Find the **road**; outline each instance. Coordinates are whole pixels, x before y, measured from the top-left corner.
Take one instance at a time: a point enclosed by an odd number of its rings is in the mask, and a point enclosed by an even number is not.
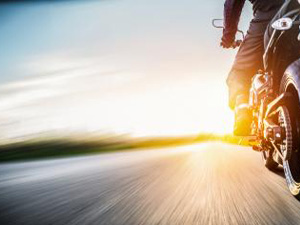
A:
[[[218,143],[206,143],[202,144],[174,148],[114,153],[65,159],[46,160],[31,162],[0,164],[0,224],[42,224],[59,224],[63,225],[72,224],[130,224],[231,224],[300,224],[300,203],[289,194],[283,176],[283,172],[272,173],[263,167],[259,153],[253,152],[250,148]]]

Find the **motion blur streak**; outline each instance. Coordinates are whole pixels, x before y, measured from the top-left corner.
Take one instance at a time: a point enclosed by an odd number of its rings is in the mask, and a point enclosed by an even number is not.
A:
[[[119,153],[112,153],[95,156],[34,162],[6,164],[0,165],[0,219],[3,224],[60,224],[64,225],[71,224],[231,224],[298,224],[300,217],[299,213],[300,205],[288,192],[282,172],[271,173],[262,167],[260,156],[247,148],[215,143],[203,144],[170,149]]]
[[[227,106],[225,79],[235,52],[228,53],[221,50],[218,45],[220,33],[211,27],[211,17],[222,15],[222,4],[217,0],[205,5],[200,0],[188,0],[183,3],[181,0],[65,1],[37,1],[7,1],[0,3],[0,41],[1,45],[0,58],[0,111],[0,142],[15,140],[23,138],[71,133],[90,133],[94,132],[120,134],[129,134],[133,136],[154,136],[196,134],[202,132],[229,133],[232,126],[232,115]]]

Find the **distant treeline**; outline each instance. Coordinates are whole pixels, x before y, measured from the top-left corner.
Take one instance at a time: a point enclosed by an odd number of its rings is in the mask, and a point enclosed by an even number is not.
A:
[[[160,137],[138,138],[124,138],[112,137],[108,138],[76,139],[72,139],[68,138],[64,139],[34,139],[16,143],[12,143],[4,145],[0,145],[0,162],[16,160],[23,160],[50,157],[58,157],[85,154],[92,154],[113,151],[128,150],[150,148],[158,148],[178,146],[210,141],[220,141],[233,144],[249,145],[248,139],[243,139],[229,135],[201,134],[197,136],[171,137]]]

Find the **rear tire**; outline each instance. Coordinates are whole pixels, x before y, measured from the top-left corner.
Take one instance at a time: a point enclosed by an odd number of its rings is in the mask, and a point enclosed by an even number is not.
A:
[[[291,140],[292,149],[291,154],[289,158],[283,162],[283,166],[287,185],[292,195],[294,195],[300,201],[300,147],[299,143],[300,137],[300,102],[299,98],[300,90],[300,61],[298,60],[290,66],[285,73],[281,81],[280,92],[282,93],[287,92],[292,94],[291,99],[285,103],[287,110],[286,117],[290,117],[290,121],[291,131],[289,135]]]
[[[288,187],[290,191],[296,198],[300,199],[300,156],[298,140],[299,134],[298,136],[299,124],[296,119],[295,115],[295,111],[294,111],[292,106],[289,104],[290,105],[287,111],[283,113],[282,117],[288,118],[290,121],[290,132],[286,132],[285,137],[286,135],[286,137],[285,141],[287,142],[282,144],[286,146],[290,145],[291,150],[291,154],[288,158],[287,160],[283,161],[283,166],[286,180]],[[282,148],[280,153],[284,154],[284,150]]]

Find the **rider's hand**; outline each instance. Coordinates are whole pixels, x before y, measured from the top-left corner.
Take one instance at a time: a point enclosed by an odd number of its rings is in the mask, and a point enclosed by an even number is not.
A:
[[[224,48],[234,48],[236,47],[234,43],[235,41],[235,35],[231,33],[226,33],[228,32],[224,31],[223,34],[220,45],[221,46]]]

